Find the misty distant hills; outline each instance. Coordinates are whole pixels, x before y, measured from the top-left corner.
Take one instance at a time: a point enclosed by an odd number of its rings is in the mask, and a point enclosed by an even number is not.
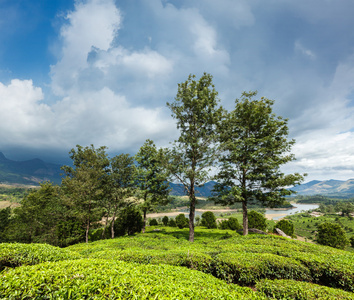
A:
[[[60,174],[63,172],[60,169],[61,166],[55,164],[47,163],[37,158],[29,160],[23,161],[14,161],[6,158],[2,152],[0,152],[0,183],[18,184],[37,185],[41,182],[46,181],[50,181],[58,184],[61,182],[61,178]]]
[[[216,183],[215,181],[210,181],[206,183],[201,187],[196,187],[196,197],[209,197],[211,196],[211,192],[213,188]],[[179,196],[187,195],[183,185],[181,184],[175,183],[171,183],[170,181],[170,186],[172,190],[171,189],[170,195]]]

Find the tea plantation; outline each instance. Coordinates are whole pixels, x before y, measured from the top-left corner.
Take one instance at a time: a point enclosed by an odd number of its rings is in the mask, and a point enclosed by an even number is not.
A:
[[[0,299],[7,299],[354,299],[354,255],[350,252],[271,235],[250,235],[243,237],[234,232],[225,230],[196,228],[195,243],[188,242],[188,229],[179,229],[168,227],[149,227],[145,234],[98,241],[87,244],[78,244],[63,249],[43,244],[0,244]]]

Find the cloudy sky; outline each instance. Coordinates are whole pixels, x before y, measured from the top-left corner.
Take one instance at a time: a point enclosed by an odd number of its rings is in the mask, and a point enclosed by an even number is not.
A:
[[[266,2],[259,0],[20,0],[0,0],[0,150],[10,159],[21,160],[40,157],[47,161],[61,163],[68,159],[68,151],[76,145],[108,146],[111,155],[126,152],[134,154],[147,138],[153,139],[158,146],[166,146],[178,136],[175,124],[166,105],[166,101],[173,101],[179,83],[185,81],[190,73],[200,76],[205,72],[212,74],[222,105],[228,109],[233,109],[235,98],[240,97],[242,91],[258,90],[259,95],[275,100],[275,113],[289,119],[290,138],[297,139],[292,151],[298,159],[284,168],[285,173],[295,172],[308,173],[307,180],[346,179],[354,177],[354,0],[270,0]]]

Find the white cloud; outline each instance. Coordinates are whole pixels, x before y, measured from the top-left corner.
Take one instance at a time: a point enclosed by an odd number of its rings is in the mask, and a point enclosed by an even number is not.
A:
[[[316,55],[310,50],[304,47],[300,42],[301,41],[296,41],[294,46],[295,50],[296,51],[300,52],[302,54],[307,57],[311,59],[316,59]]]

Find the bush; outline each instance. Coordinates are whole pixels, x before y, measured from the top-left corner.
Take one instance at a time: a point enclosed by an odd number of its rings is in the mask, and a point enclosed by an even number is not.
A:
[[[338,224],[326,222],[319,225],[318,226],[318,231],[316,239],[317,243],[328,246],[340,249],[344,249],[349,243],[349,242],[346,236],[345,232],[342,227]]]
[[[275,228],[277,228],[281,230],[287,235],[292,237],[293,235],[294,237],[294,226],[292,222],[288,220],[284,219],[281,220],[275,224],[273,232],[277,232],[275,230]]]
[[[231,217],[227,220],[223,220],[220,224],[220,229],[227,230],[236,230],[242,229],[242,227],[239,223],[237,219],[238,218]]]
[[[176,225],[181,229],[189,226],[189,224],[188,217],[187,219],[183,213],[182,213],[178,215],[177,214],[175,221],[176,221]]]
[[[169,221],[169,218],[166,216],[165,216],[162,218],[162,222],[164,226],[167,226]]]
[[[157,226],[158,224],[157,220],[156,219],[152,219],[149,221],[149,225],[152,226]]]
[[[216,219],[216,218],[213,212],[209,211],[205,212],[204,212],[201,217],[201,225],[207,227],[209,229],[213,228],[217,228]]]
[[[248,212],[248,228],[255,228],[260,230],[265,231],[267,227],[266,219],[262,214],[255,211],[252,211]]]
[[[143,220],[140,212],[136,207],[132,206],[128,206],[122,210],[114,225],[114,230],[116,235],[118,236],[122,236],[126,234],[130,235],[134,235],[133,234],[141,231],[143,226]]]
[[[169,218],[168,225],[168,226],[173,227],[177,227],[177,225],[175,219],[171,218],[170,220]]]
[[[350,241],[351,247],[353,247],[354,249],[354,236],[353,236],[349,239]]]
[[[0,282],[0,299],[7,299],[267,299],[249,288],[230,285],[210,275],[180,267],[164,265],[141,265],[119,261],[92,259],[82,259],[75,261],[67,261],[52,263],[48,263],[11,270],[3,275]]]
[[[350,292],[346,292],[339,289],[336,289],[324,286],[317,285],[310,283],[306,282],[302,282],[291,280],[271,280],[266,279],[259,281],[256,285],[257,291],[264,293],[268,297],[272,299],[295,299],[299,300],[316,299],[353,299],[353,294]]]

